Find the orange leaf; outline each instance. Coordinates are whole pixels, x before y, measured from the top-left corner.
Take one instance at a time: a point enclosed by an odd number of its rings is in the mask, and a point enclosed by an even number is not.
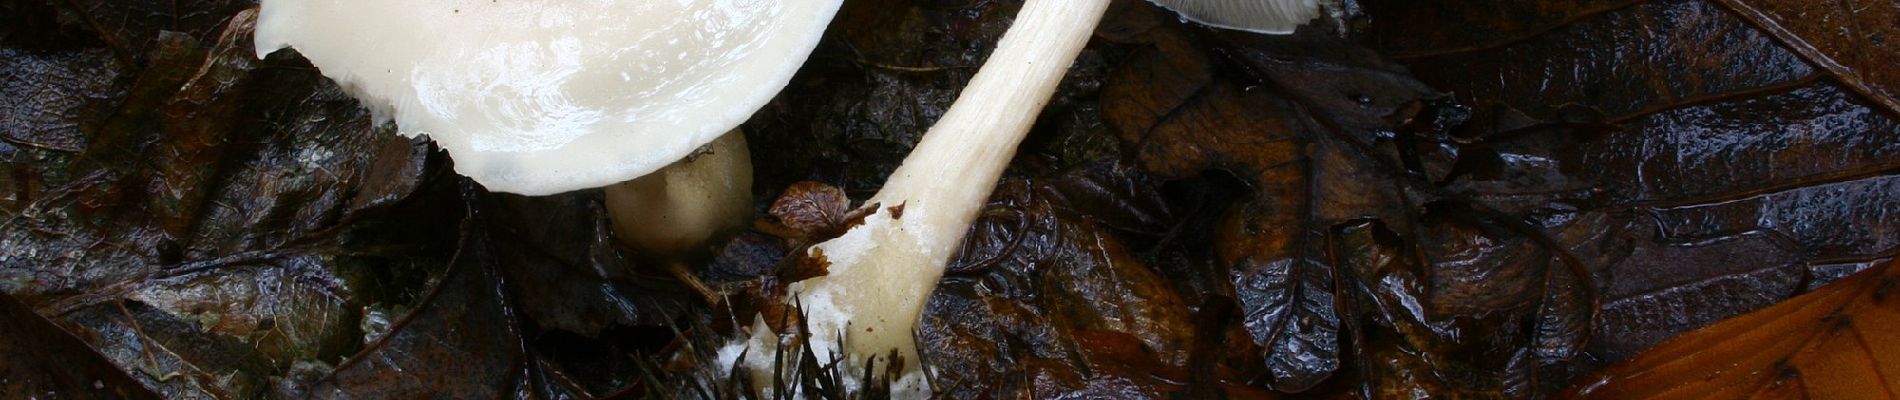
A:
[[[1680,336],[1581,381],[1562,397],[1574,399],[1636,399],[1640,398],[1767,399],[1900,399],[1900,310],[1900,258],[1783,303]]]

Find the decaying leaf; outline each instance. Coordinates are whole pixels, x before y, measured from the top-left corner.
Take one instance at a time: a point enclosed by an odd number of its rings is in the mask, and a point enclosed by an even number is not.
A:
[[[256,60],[249,38],[255,13],[236,3],[208,2],[180,8],[83,2],[9,2],[24,14],[5,16],[55,24],[58,35],[7,34],[0,75],[10,105],[1,113],[0,190],[0,286],[90,344],[150,388],[168,397],[212,396],[253,397],[266,390],[269,381],[301,360],[336,361],[361,344],[363,311],[402,304],[428,278],[430,264],[440,258],[437,236],[408,234],[427,231],[438,214],[396,207],[419,190],[432,159],[428,146],[374,127],[367,112],[312,71],[283,58]]]
[[[540,328],[563,331],[591,337],[615,327],[668,325],[664,310],[680,307],[675,296],[694,293],[657,268],[643,264],[610,235],[608,216],[601,205],[602,193],[592,191],[539,197],[483,193],[478,208],[484,212],[493,252],[515,301],[513,305]]]
[[[1707,399],[1829,399],[1892,398],[1900,395],[1900,343],[1891,336],[1900,329],[1900,266],[1891,261],[1782,303],[1682,335],[1581,380],[1563,397],[1579,399],[1700,398]]]
[[[1360,367],[1361,393],[1376,395],[1418,392],[1532,394],[1541,366],[1569,359],[1588,336],[1595,299],[1580,269],[1541,227],[1518,222],[1519,215],[1551,211],[1544,205],[1501,211],[1489,202],[1460,190],[1452,174],[1460,163],[1484,153],[1451,147],[1451,130],[1464,124],[1467,112],[1368,52],[1344,43],[1312,47],[1313,38],[1261,38],[1242,35],[1195,36],[1175,25],[1146,20],[1135,12],[1112,29],[1130,41],[1148,44],[1131,55],[1103,89],[1106,120],[1145,168],[1178,180],[1216,170],[1246,183],[1250,196],[1221,215],[1214,244],[1217,266],[1230,269],[1231,288],[1276,390],[1302,392],[1333,376],[1347,358],[1392,369]],[[1359,255],[1328,244],[1348,239],[1346,227],[1377,220],[1403,237],[1390,252],[1405,270],[1349,272]],[[1522,189],[1523,182],[1507,182],[1486,190]],[[1340,354],[1347,338],[1360,354]],[[1405,362],[1381,358],[1380,354],[1406,357]]]
[[[1608,129],[1585,135],[1522,135],[1490,145],[1501,165],[1534,173],[1521,177],[1548,183],[1505,188],[1492,185],[1486,197],[1495,204],[1560,202],[1571,211],[1532,214],[1538,221],[1566,223],[1553,235],[1587,265],[1601,289],[1603,307],[1597,336],[1569,370],[1586,371],[1630,356],[1675,335],[1770,305],[1893,255],[1900,246],[1900,225],[1891,217],[1900,204],[1894,171],[1900,169],[1900,115],[1891,104],[1895,63],[1878,61],[1897,55],[1881,38],[1894,36],[1895,24],[1858,22],[1892,14],[1892,2],[1860,2],[1853,5],[1771,0],[1521,2],[1474,0],[1430,4],[1400,1],[1365,1],[1369,19],[1360,38],[1409,67],[1417,78],[1477,108],[1477,114],[1565,122],[1566,109],[1597,109]],[[1546,382],[1568,382],[1570,373],[1559,372]]]
[[[473,223],[459,244],[455,260],[442,281],[432,289],[412,311],[392,323],[389,333],[366,345],[363,352],[336,366],[335,371],[304,385],[285,388],[294,397],[315,396],[337,398],[444,396],[466,398],[494,398],[508,393],[510,388],[531,378],[522,371],[539,369],[526,355],[513,307],[501,296],[503,280],[486,232]]]
[[[0,363],[0,392],[11,395],[109,399],[157,399],[161,398],[104,357],[96,353],[84,342],[67,334],[51,322],[34,313],[29,307],[8,295],[0,292],[0,332],[9,333],[0,339],[0,356],[8,360]]]
[[[1817,7],[1814,3],[1792,0],[1718,0],[1717,2],[1820,69],[1827,71],[1846,86],[1890,112],[1900,114],[1900,46],[1892,39],[1900,30],[1892,21],[1900,17],[1900,4],[1877,1],[1846,3],[1839,7]]]
[[[847,229],[851,211],[850,200],[842,190],[822,183],[807,181],[801,181],[793,184],[773,202],[768,211],[780,224],[807,239],[813,239],[833,237]]]
[[[1097,198],[1080,189],[1111,182],[1152,191],[1156,181],[1109,166],[1098,166],[1040,179],[1011,179],[999,189],[991,207],[981,216],[946,278],[928,303],[919,334],[923,355],[937,369],[939,382],[969,382],[948,393],[955,396],[1004,398],[1063,393],[1116,397],[1161,397],[1184,394],[1204,384],[1231,389],[1236,396],[1262,393],[1244,386],[1242,377],[1213,363],[1190,366],[1191,348],[1202,341],[1225,344],[1224,332],[1197,333],[1190,306],[1152,266],[1138,258],[1120,238],[1075,210],[1120,197]],[[1123,204],[1149,214],[1167,213],[1166,203],[1148,203],[1164,209]],[[1197,377],[1189,372],[1204,365],[1218,373]],[[1230,318],[1225,312],[1215,318]]]

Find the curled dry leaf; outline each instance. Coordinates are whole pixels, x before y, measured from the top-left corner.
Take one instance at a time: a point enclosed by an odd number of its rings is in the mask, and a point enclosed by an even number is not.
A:
[[[1900,266],[1891,261],[1785,302],[1683,335],[1578,381],[1563,397],[1573,399],[1636,399],[1669,398],[1735,399],[1847,399],[1900,397],[1900,342],[1891,336],[1900,330]]]
[[[855,209],[850,207],[851,201],[842,189],[814,181],[800,181],[792,184],[769,206],[768,213],[776,220],[774,224],[769,222],[759,227],[769,231],[783,231],[778,234],[802,246],[820,242],[842,235],[851,228],[863,224],[865,219],[878,210],[880,204],[867,204]],[[893,217],[901,218],[903,204],[890,207]]]
[[[772,204],[767,212],[781,224],[808,240],[821,240],[835,236],[847,229],[848,215],[851,211],[850,200],[843,191],[835,187],[812,181],[800,181],[791,185]]]

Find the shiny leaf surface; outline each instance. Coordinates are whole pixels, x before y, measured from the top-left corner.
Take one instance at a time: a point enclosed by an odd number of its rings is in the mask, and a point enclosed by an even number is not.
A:
[[[1367,23],[1358,38],[1407,65],[1419,79],[1476,107],[1479,120],[1518,139],[1490,144],[1504,165],[1546,172],[1530,176],[1550,183],[1490,194],[1491,199],[1513,202],[1560,201],[1575,211],[1538,217],[1546,223],[1574,221],[1553,233],[1590,269],[1603,298],[1599,333],[1576,363],[1546,382],[1569,382],[1565,376],[1625,359],[1670,337],[1774,304],[1892,256],[1900,245],[1900,227],[1891,216],[1900,205],[1894,172],[1900,170],[1900,113],[1892,105],[1894,62],[1876,62],[1897,56],[1883,38],[1895,36],[1895,24],[1859,22],[1891,14],[1891,1],[1820,3],[1770,0],[1517,2],[1472,0],[1433,4],[1393,1],[1366,1]],[[1559,140],[1542,139],[1509,120],[1567,121],[1576,109],[1593,110],[1609,129]]]
[[[1816,399],[1890,398],[1900,395],[1900,377],[1893,372],[1900,369],[1900,342],[1892,339],[1893,332],[1900,330],[1900,268],[1889,262],[1785,302],[1676,337],[1623,362],[1580,380],[1564,397],[1578,399],[1704,398],[1709,399],[1738,399],[1761,398]]]

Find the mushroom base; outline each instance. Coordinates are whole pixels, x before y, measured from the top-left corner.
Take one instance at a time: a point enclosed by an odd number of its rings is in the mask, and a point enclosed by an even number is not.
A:
[[[700,153],[639,178],[607,187],[605,191],[605,204],[618,239],[648,258],[675,260],[705,251],[705,243],[717,235],[746,226],[752,214],[752,167],[746,141],[741,131],[734,130],[713,141]]]
[[[868,365],[880,370],[891,364],[893,354],[902,359],[905,374],[889,384],[896,398],[924,397],[931,393],[921,369],[915,339],[916,326],[924,306],[942,274],[941,249],[926,247],[920,240],[925,218],[895,219],[888,207],[865,219],[864,224],[816,248],[811,256],[823,256],[829,263],[829,275],[794,283],[788,288],[804,313],[804,326],[810,329],[809,345],[823,364],[842,354],[849,370],[860,371]],[[721,350],[722,366],[733,366],[740,350],[752,355],[777,354],[778,336],[761,320],[756,320],[749,339]],[[770,382],[773,365],[771,358],[750,356],[739,367],[754,375],[754,382]],[[846,385],[863,385],[850,379]]]

